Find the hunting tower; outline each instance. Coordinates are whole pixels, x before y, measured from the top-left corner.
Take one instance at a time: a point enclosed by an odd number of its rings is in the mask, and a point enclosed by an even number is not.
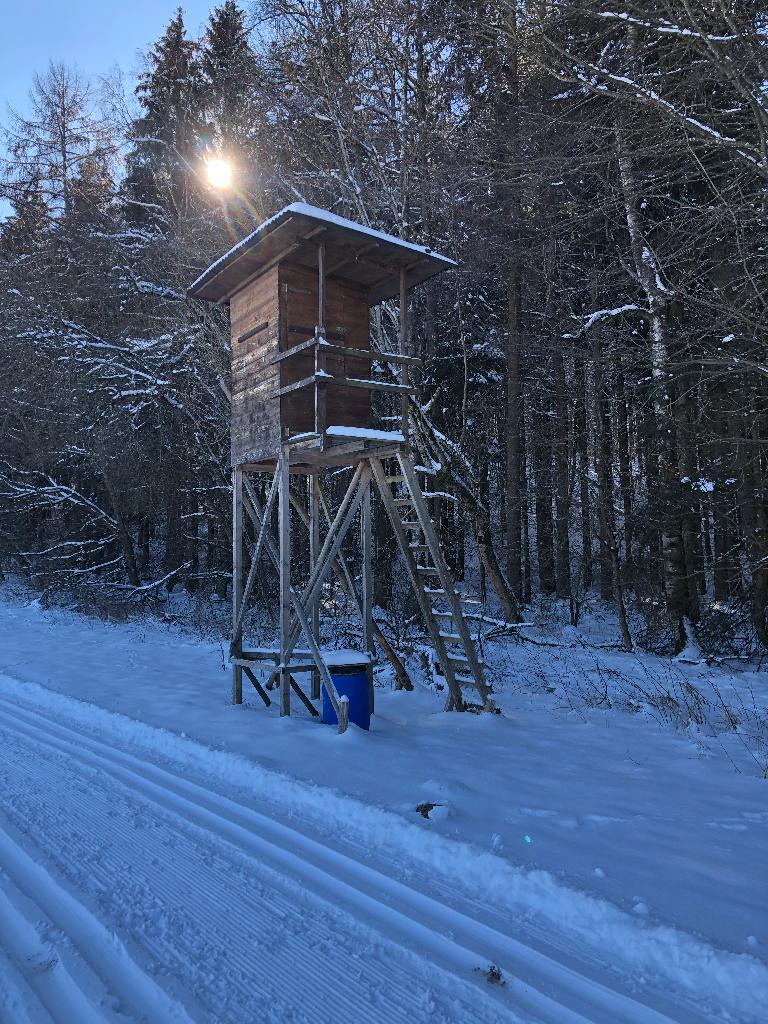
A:
[[[262,662],[274,664],[266,687],[279,678],[281,714],[290,714],[292,690],[313,715],[323,682],[344,731],[347,705],[338,696],[319,642],[319,620],[323,583],[334,570],[361,614],[372,691],[371,667],[375,659],[371,569],[371,487],[377,486],[399,545],[445,679],[451,707],[463,707],[462,686],[474,688],[485,707],[491,700],[458,595],[443,558],[409,445],[410,370],[420,361],[407,354],[407,290],[456,263],[443,255],[300,202],[282,209],[227,252],[195,281],[188,293],[197,299],[229,303],[231,328],[231,454],[233,470],[233,701],[240,704],[244,672],[268,705],[271,699],[253,670]],[[280,648],[246,650],[243,645],[243,619],[263,554],[280,577]],[[400,308],[400,353],[381,352],[370,348],[370,307],[397,296]],[[309,534],[309,577],[303,581],[291,580],[292,519],[302,518]],[[362,575],[359,587],[345,563],[341,544],[359,512],[361,523]],[[330,509],[320,479],[328,467],[348,467],[353,475],[338,509]],[[372,392],[385,392],[397,399],[397,429],[378,430],[372,419]],[[291,473],[308,476],[307,507],[300,507],[289,486]],[[265,497],[260,498],[252,475],[270,474]],[[311,700],[294,677],[312,673]],[[278,505],[276,537],[272,527],[274,502]]]

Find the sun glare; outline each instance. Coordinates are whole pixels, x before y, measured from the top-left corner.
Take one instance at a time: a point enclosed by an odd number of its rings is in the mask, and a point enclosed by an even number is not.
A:
[[[226,188],[231,184],[232,174],[231,168],[228,162],[219,158],[212,158],[207,161],[207,177],[209,182],[213,187],[220,188]]]

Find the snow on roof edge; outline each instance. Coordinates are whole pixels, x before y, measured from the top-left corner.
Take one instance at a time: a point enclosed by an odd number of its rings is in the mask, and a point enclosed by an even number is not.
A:
[[[279,220],[292,213],[303,215],[382,240],[436,259],[453,266],[459,265],[456,261],[429,248],[368,227],[323,209],[298,201],[283,208],[275,213],[232,247],[195,279],[187,290],[189,294],[211,276],[215,276],[215,270],[225,263],[229,263],[238,251],[247,249],[254,239]]]
[[[294,203],[286,207],[284,212],[291,212],[305,215],[388,242],[423,254],[445,262],[454,266],[458,265],[456,261],[435,251],[428,247],[417,244],[387,233],[376,230],[318,207],[303,203]]]

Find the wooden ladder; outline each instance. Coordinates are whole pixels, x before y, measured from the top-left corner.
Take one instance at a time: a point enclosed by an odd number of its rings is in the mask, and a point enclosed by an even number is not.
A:
[[[485,679],[484,667],[478,656],[462,607],[464,597],[456,592],[454,581],[443,557],[436,531],[410,453],[402,452],[396,456],[399,471],[388,474],[379,458],[370,459],[374,478],[405,561],[426,627],[429,633],[449,691],[448,710],[460,710],[466,706],[462,688],[470,688],[476,691],[478,701],[485,710],[495,710],[490,689]]]

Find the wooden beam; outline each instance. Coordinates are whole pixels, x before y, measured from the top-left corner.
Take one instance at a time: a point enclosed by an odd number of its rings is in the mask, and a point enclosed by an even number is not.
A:
[[[414,392],[413,388],[407,385],[393,384],[388,382],[335,376],[324,378],[327,384],[400,394],[410,394]]]
[[[348,727],[348,698],[340,698],[327,666],[323,660],[321,652],[312,635],[311,627],[299,598],[294,593],[294,610],[304,634],[314,660],[337,716],[339,733],[345,732]]]
[[[237,337],[237,343],[242,343],[267,329],[269,325],[269,321],[264,321],[264,322]]]
[[[268,462],[250,463],[245,463],[242,468],[247,472],[260,473],[273,473],[276,465],[276,460]],[[290,468],[290,473],[294,475],[305,475],[315,473],[318,471],[317,467],[306,463],[302,462],[291,463]]]
[[[287,334],[302,334],[314,336],[316,332],[315,326],[306,326],[294,325],[287,328]],[[328,331],[326,328],[323,333],[325,338],[329,338],[333,340],[342,342],[346,339],[348,332],[344,329],[337,331]]]
[[[346,560],[340,550],[337,556],[337,561],[350,594],[355,602],[358,613],[362,620],[363,616],[363,606],[350,572]],[[318,493],[320,502],[327,522],[330,528],[332,521],[329,506],[321,483],[318,477]]]
[[[271,700],[263,687],[254,674],[250,667],[246,666],[242,666],[242,671],[248,678],[267,707],[271,706]]]
[[[348,725],[348,702],[340,699],[326,666],[322,659],[319,647],[314,638],[300,599],[289,584],[289,595],[296,616],[305,635],[315,667],[323,680],[339,721],[339,732],[345,731]],[[295,637],[288,651],[282,640],[283,636],[281,627],[281,641],[280,662],[272,671],[267,682],[268,687],[275,675],[281,675],[281,715],[283,696],[283,676],[288,677],[290,687],[297,693],[299,688],[291,676],[291,669],[296,670],[297,666],[291,666],[289,659],[295,645]],[[263,513],[257,496],[250,485],[247,490],[250,506],[246,506],[253,517],[255,525],[264,522]],[[271,533],[266,534],[266,548],[276,567],[282,569],[282,548],[278,551]],[[302,692],[299,698],[305,701],[307,697]],[[290,710],[290,690],[288,696],[288,705]],[[281,592],[281,613],[283,608]],[[282,537],[282,514],[281,517],[281,533]]]
[[[310,573],[315,569],[320,548],[320,483],[318,474],[313,474],[308,481],[309,527],[309,563]],[[318,597],[312,604],[310,610],[310,626],[316,642],[320,644],[320,601]],[[320,684],[320,671],[312,673],[311,693],[312,699],[320,699],[321,695]]]
[[[319,713],[294,678],[293,674],[289,673],[289,676],[291,687],[297,695],[304,706],[310,713],[314,717],[318,717]]]
[[[326,280],[325,257],[326,253],[325,244],[322,240],[318,245],[317,251],[318,267],[318,317],[317,326],[320,333],[324,334],[325,330],[326,298]]]
[[[408,365],[421,365],[422,360],[418,358],[389,352],[382,352],[370,349],[359,349],[349,346],[342,346],[329,343],[323,346],[327,355],[359,358],[374,362],[387,362]],[[269,361],[268,365],[274,365],[314,347],[318,342],[316,337],[288,349],[278,354]]]
[[[405,443],[408,444],[409,434],[409,413],[410,395],[414,393],[415,389],[412,389],[410,383],[410,369],[408,365],[402,367],[401,386],[408,389],[407,393],[404,390],[401,394],[401,431]]]
[[[326,304],[325,245],[321,243],[318,247],[318,323],[315,334],[316,346],[314,352],[315,390],[314,391],[314,428],[316,433],[320,435],[322,446],[327,423],[327,393],[325,381],[326,362],[324,348],[319,342],[324,341]]]
[[[408,342],[408,304],[405,266],[401,266],[400,270],[399,327],[399,342],[400,352],[405,356]],[[406,439],[408,435],[409,409],[409,395],[403,393],[401,399],[401,431]],[[403,367],[402,384],[407,387],[410,383],[407,365]]]
[[[323,559],[324,567],[315,566],[316,590],[320,591],[329,567],[335,563],[342,540],[359,506],[360,490],[370,485],[370,469],[361,465],[357,468],[349,489],[335,518],[333,527],[341,534],[332,541],[327,537],[319,556],[319,562]],[[348,726],[348,701],[340,699],[315,641],[305,613],[302,601],[289,585],[289,594],[299,627],[304,629],[306,639],[316,667],[320,673],[339,720],[339,733],[344,732]],[[292,625],[288,645],[283,645],[281,633],[280,665],[273,669],[267,682],[267,687],[275,675],[290,668],[289,660],[298,638],[298,632],[295,621]],[[248,499],[244,506],[255,525],[259,529],[263,520],[260,502],[250,482],[245,479],[245,489]],[[281,554],[269,530],[265,542],[266,548],[275,567],[280,569],[282,565]],[[308,603],[315,595],[305,591],[304,604]],[[356,487],[358,492],[356,498],[350,498]],[[288,697],[290,708],[290,691]]]
[[[233,638],[233,654],[238,654],[242,648],[239,640],[235,640],[235,626],[240,620],[242,589],[242,555],[243,533],[243,470],[235,466],[232,475],[233,505],[233,565],[232,588]],[[242,704],[242,667],[233,663],[232,670],[232,704]]]
[[[232,646],[231,650],[234,654],[234,644],[240,644],[242,636],[242,623],[243,619],[256,576],[256,571],[268,521],[270,516],[277,490],[279,472],[276,467],[270,486],[267,498],[262,522],[257,541],[251,554],[251,562],[245,585],[239,599],[239,610],[234,622]]]
[[[229,301],[236,295],[251,284],[254,280],[269,270],[275,265],[287,258],[300,248],[308,241],[326,231],[326,227],[317,227],[295,241],[256,269],[230,293],[220,299],[216,304]],[[223,268],[223,272],[229,268]]]
[[[364,442],[359,440],[348,445],[334,445],[323,452],[302,452],[302,458],[316,470],[326,467],[347,466],[364,461],[374,456],[381,459],[396,456],[403,450],[404,446],[402,442],[375,445],[371,442]]]
[[[406,356],[408,322],[407,319],[407,297],[406,274],[405,267],[401,265],[399,275],[399,338],[400,352]]]
[[[291,557],[290,502],[290,483],[288,453],[281,448],[277,471],[279,491],[279,543],[280,623],[280,716],[290,715],[291,711],[290,695],[291,689],[291,676],[286,667],[290,656],[289,644],[291,603],[290,561]],[[261,512],[262,526],[267,523],[267,516]]]
[[[373,661],[375,657],[375,650],[373,638],[373,598],[372,553],[371,500],[371,490],[370,486],[366,489],[361,508],[361,540],[362,562],[362,616],[365,648],[369,656],[369,660],[367,668],[370,712],[374,713]]]
[[[273,391],[269,394],[269,398],[274,399],[316,383],[319,391],[326,386],[340,386],[399,394],[413,394],[415,389],[409,386],[359,378],[351,378],[328,374],[323,370],[317,371],[313,376],[306,377],[292,384]],[[325,424],[322,431],[316,414],[315,431],[318,435],[324,434]],[[317,345],[316,353],[328,347]],[[324,359],[324,355],[319,358]]]
[[[319,594],[353,519],[359,508],[366,488],[370,482],[370,468],[362,461],[357,467],[354,475],[321,549],[316,566],[297,603],[300,608],[308,607]],[[299,631],[295,622],[291,626],[287,654],[289,657],[298,639]]]
[[[290,393],[297,390],[311,386],[317,381],[317,374],[315,373],[292,384],[275,390],[270,393],[268,397],[274,399]]]
[[[345,254],[334,263],[327,267],[325,275],[329,276],[335,273],[342,267],[349,263],[357,260],[365,254],[377,248],[379,244],[378,241],[373,241]]]
[[[306,341],[298,344],[289,348],[270,359],[267,365],[270,366],[278,364],[287,359],[313,348],[318,343],[314,336]]]

